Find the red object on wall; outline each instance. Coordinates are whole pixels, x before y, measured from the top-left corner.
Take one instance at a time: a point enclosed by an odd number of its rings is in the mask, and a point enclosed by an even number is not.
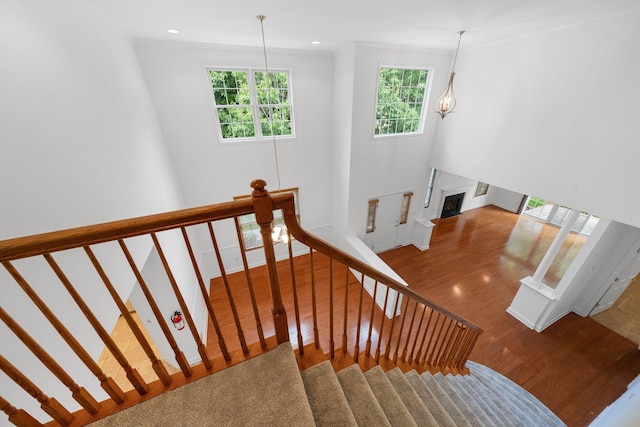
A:
[[[174,326],[177,330],[181,330],[185,328],[185,324],[182,317],[182,313],[179,311],[175,311],[173,315],[172,315],[170,319]]]

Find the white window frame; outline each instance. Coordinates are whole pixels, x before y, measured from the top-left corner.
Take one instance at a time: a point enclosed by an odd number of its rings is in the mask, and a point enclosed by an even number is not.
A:
[[[287,76],[288,104],[258,104],[255,77],[255,73],[263,73],[267,71],[263,68],[255,67],[225,67],[207,66],[206,71],[208,89],[213,107],[215,120],[219,141],[223,144],[228,144],[236,142],[258,141],[273,140],[273,135],[263,136],[260,118],[260,107],[270,106],[272,107],[285,106],[289,108],[290,113],[291,131],[291,135],[275,135],[275,139],[286,139],[290,140],[295,138],[295,127],[292,84],[291,70],[285,68],[269,69],[269,73],[286,73]],[[211,86],[210,71],[233,72],[243,72],[247,73],[247,80],[249,88],[250,99],[250,103],[244,107],[251,109],[252,113],[255,136],[248,137],[226,138],[223,137],[222,129],[215,97]]]
[[[373,119],[372,134],[373,139],[395,138],[420,135],[424,134],[424,130],[426,125],[427,113],[429,102],[434,70],[430,67],[420,66],[409,66],[405,65],[401,66],[379,64],[375,81],[376,86],[373,113]],[[392,133],[376,135],[377,115],[380,80],[380,74],[382,69],[422,70],[427,71],[427,79],[423,96],[420,118],[420,122],[417,131],[413,132]]]

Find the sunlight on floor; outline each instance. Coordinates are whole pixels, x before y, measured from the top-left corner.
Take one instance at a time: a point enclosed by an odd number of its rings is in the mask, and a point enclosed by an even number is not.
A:
[[[133,334],[126,321],[123,316],[120,316],[111,334],[112,339],[115,341],[124,354],[132,368],[136,369],[146,383],[148,384],[158,379],[152,368],[151,363],[149,359]],[[126,377],[126,373],[106,347],[102,353],[97,363],[107,376],[112,378],[124,392],[134,389],[132,385]],[[131,312],[132,316],[140,328],[156,355],[160,358],[160,354],[136,312]],[[179,370],[164,362],[164,364],[169,374],[175,373]]]

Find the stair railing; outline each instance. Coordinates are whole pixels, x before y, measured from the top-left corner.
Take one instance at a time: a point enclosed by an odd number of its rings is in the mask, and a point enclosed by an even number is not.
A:
[[[462,369],[482,329],[436,305],[390,277],[303,230],[297,222],[292,194],[269,195],[262,180],[254,180],[252,198],[185,210],[0,241],[0,286],[4,296],[22,294],[20,308],[4,297],[0,305],[0,318],[11,336],[0,337],[3,343],[13,342],[18,349],[1,346],[0,368],[14,384],[1,389],[0,408],[14,425],[42,425],[50,421],[65,426],[82,425],[209,374],[289,340],[290,333],[296,336],[294,347],[302,355],[306,344],[328,349],[331,359],[350,352],[355,361],[391,362],[422,370],[431,368]],[[263,241],[270,243],[274,210],[282,209],[284,221],[297,246],[306,245],[309,255],[294,256],[292,244],[287,245],[288,259],[277,262],[273,244],[264,244],[265,267],[250,268],[245,250],[239,250],[243,265],[227,267],[231,247],[218,245],[219,230],[228,231],[230,219],[235,225],[239,248],[243,248],[239,216],[255,213]],[[148,322],[157,326],[156,340],[164,341],[166,351],[161,356],[131,312],[122,289],[132,289],[112,268],[115,261],[126,267],[143,297]],[[145,379],[130,362],[128,353],[109,334],[114,319],[105,320],[103,306],[111,304],[112,312],[124,320],[152,369],[151,379]],[[123,374],[117,380],[96,361],[103,347]],[[212,251],[218,273],[208,279],[200,254]],[[167,308],[167,300],[181,309],[181,331],[173,328]],[[159,273],[149,274],[141,260],[141,246],[144,254],[154,254]],[[62,292],[75,306],[75,317],[70,320],[66,307],[55,298]],[[93,272],[93,282],[75,273],[82,265]],[[175,251],[181,247],[179,259],[184,263],[176,265]],[[195,293],[184,292],[187,281]],[[294,322],[287,321],[287,312],[294,314]],[[337,334],[341,334],[341,346],[335,344]],[[56,339],[41,339],[45,335],[56,335]],[[62,353],[58,347],[66,345],[69,349]],[[104,298],[93,297],[101,291]],[[185,264],[191,272],[185,276]],[[9,353],[17,358],[9,361]],[[172,364],[176,372],[169,373]]]

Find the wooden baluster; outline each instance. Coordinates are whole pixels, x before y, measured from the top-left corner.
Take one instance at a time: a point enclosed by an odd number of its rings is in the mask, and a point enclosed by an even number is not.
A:
[[[317,307],[317,302],[315,280],[315,276],[314,255],[313,257],[314,250],[310,247],[310,265],[312,298],[312,307],[313,321],[314,339],[315,347],[319,348],[320,344],[318,324]]]
[[[210,236],[216,257],[227,296],[238,335],[238,337],[243,353],[248,355],[249,351],[244,334],[233,295],[231,289],[226,272],[221,254],[214,231],[212,224],[210,222],[209,225]]]
[[[252,279],[246,253],[243,242],[243,236],[237,216],[234,220],[236,227],[237,236],[246,279],[254,313],[255,322],[261,348],[265,349],[267,346],[260,317]]]
[[[438,355],[434,363],[439,367],[442,363],[443,358],[446,353],[447,348],[450,344],[453,334],[450,332],[452,327],[455,323],[453,319],[449,319],[449,324],[443,338]]]
[[[408,344],[410,340],[411,334],[413,330],[413,326],[415,321],[415,317],[418,310],[417,311],[418,306],[418,302],[416,299],[415,305],[414,305],[410,323],[409,328],[407,332],[404,346],[401,357],[401,359],[404,363],[406,361],[406,357],[408,349]]]
[[[360,283],[361,283],[359,296],[358,311],[358,318],[357,325],[355,342],[354,351],[354,361],[358,364],[360,345],[359,347],[360,337],[360,333],[362,314],[363,292],[364,292],[365,276],[362,272]]]
[[[460,351],[464,343],[464,338],[466,334],[465,327],[463,323],[459,322],[456,327],[458,331],[456,339],[452,348],[449,355],[449,366],[456,366],[458,362]]]
[[[414,354],[419,337],[424,319],[425,314],[426,310],[426,306],[424,305],[423,304],[423,308],[419,323],[417,328],[415,337],[413,345],[407,361],[410,365],[412,363]]]
[[[207,370],[212,369],[213,365],[207,353],[206,348],[200,337],[199,333],[191,315],[188,307],[184,299],[166,258],[158,240],[156,233],[151,233],[152,240],[159,256],[168,278],[184,317],[195,342],[202,361]]]
[[[376,299],[378,284],[377,279],[374,283],[374,292],[373,292],[371,308],[370,315],[368,331],[368,335],[367,337],[365,351],[366,357],[372,356],[371,351],[371,339],[374,320],[374,314],[376,303]]]
[[[441,363],[445,366],[452,366],[454,357],[458,347],[461,336],[462,326],[459,322],[455,321],[454,324],[452,335],[453,340],[451,340],[446,349],[442,359],[441,358]]]
[[[442,345],[440,341],[440,337],[442,336],[442,331],[444,330],[444,326],[449,320],[449,328],[451,325],[451,319],[445,316],[443,320],[442,319],[442,324],[434,345],[433,346],[433,351],[429,360],[429,365],[436,366],[435,364],[438,359],[438,354]],[[449,329],[447,327],[447,332]],[[446,333],[445,336],[446,338]],[[443,339],[444,341],[444,336]]]
[[[155,300],[142,275],[137,267],[133,258],[125,243],[121,238],[118,242],[124,254],[151,309],[165,337],[174,353],[176,361],[185,377],[190,377],[192,373],[190,366],[183,353],[178,346],[176,341],[171,332]]]
[[[292,285],[294,308],[294,312],[296,325],[297,329],[298,351],[301,356],[304,354],[304,347],[301,326],[299,310],[298,298],[297,291],[296,278],[293,259],[292,245],[290,239],[288,245],[287,243],[288,251],[290,268]]]
[[[400,293],[396,292],[396,297],[393,312],[393,317],[392,317],[390,329],[386,346],[384,357],[388,360],[389,358],[392,340],[393,333],[397,311],[398,305],[401,298]],[[401,326],[398,336],[398,344],[402,333],[402,329],[406,315],[407,309],[405,302],[406,302],[403,297],[403,305],[405,305],[405,309],[401,311],[403,311]]]
[[[471,340],[465,353],[458,366],[459,368],[463,368],[465,366],[466,362],[468,359],[470,354],[474,347],[476,342],[479,337],[481,332],[477,330],[473,330]]]
[[[342,352],[345,353],[347,352],[347,337],[348,315],[348,294],[349,272],[349,268],[345,265],[346,270],[345,285],[344,305],[343,324],[342,347]]]
[[[8,415],[8,420],[13,424],[19,427],[43,427],[43,425],[39,422],[27,412],[22,409],[18,409],[11,405],[7,400],[0,396],[0,408],[4,413]]]
[[[451,365],[453,367],[457,367],[459,364],[466,350],[467,346],[470,341],[470,334],[468,328],[464,324],[460,324],[460,336],[459,341],[452,356]]]
[[[44,254],[43,256],[76,304],[114,357],[125,371],[127,378],[139,394],[144,396],[148,391],[148,386],[136,369],[132,368],[128,361],[111,337],[91,310],[54,259],[51,254]]]
[[[129,311],[126,305],[122,300],[90,247],[85,246],[84,249],[94,267],[101,278],[113,300],[116,304],[136,339],[151,362],[152,368],[164,386],[168,386],[171,382],[171,378],[161,360],[155,354],[151,346],[142,331]]]
[[[18,385],[39,402],[42,409],[56,421],[63,425],[69,425],[73,419],[73,415],[54,398],[50,398],[46,395],[28,378],[19,370],[0,354],[0,369]]]
[[[39,309],[68,345],[87,367],[98,379],[102,387],[105,391],[116,403],[120,404],[125,401],[125,394],[112,378],[106,376],[99,366],[65,326],[61,322],[54,314],[9,261],[1,262],[5,268],[27,295]]]
[[[329,293],[329,324],[330,332],[329,330],[330,340],[330,359],[334,359],[335,354],[334,331],[334,295],[333,272],[333,260],[331,257],[329,260],[329,276],[330,280]]]
[[[282,293],[280,287],[274,250],[272,245],[271,230],[273,219],[273,211],[272,202],[266,189],[266,182],[263,180],[255,180],[250,184],[253,189],[252,198],[256,218],[256,222],[260,225],[260,229],[264,244],[263,246],[273,304],[272,311],[277,340],[278,344],[289,341],[288,325],[286,311],[282,299]]]
[[[189,240],[185,227],[181,227],[181,231],[191,260],[201,293],[202,297],[215,330],[218,343],[225,361],[229,362],[231,358],[226,346],[220,326],[216,316],[203,278],[196,260],[196,258]]]
[[[100,405],[90,393],[84,388],[77,385],[69,375],[41,346],[0,306],[0,318],[43,364],[72,392],[72,397],[88,412],[93,415],[97,413]]]
[[[437,327],[438,329],[438,324],[442,316],[441,312],[437,312],[432,332],[430,335],[429,340],[426,347],[425,346],[425,351],[423,357],[422,364],[428,363],[429,358],[430,359],[433,352],[433,348],[431,346],[433,340],[436,335]]]
[[[393,359],[394,364],[397,362],[398,350],[400,346],[403,328],[408,310],[409,298],[403,298],[403,304],[401,325],[399,331],[394,354]],[[391,340],[389,340],[385,354],[385,358],[389,359],[389,353],[391,345]],[[400,297],[400,293],[397,293],[396,302],[396,307],[397,309],[397,304]],[[391,330],[393,330],[394,324],[392,320]],[[394,316],[397,310],[394,307]],[[390,336],[391,339],[391,333]]]
[[[464,325],[463,330],[463,335],[455,362],[454,361],[454,366],[460,366],[461,363],[466,363],[466,361],[462,361],[470,343],[473,335],[471,329]]]
[[[380,354],[380,350],[382,342],[384,322],[386,316],[386,312],[390,288],[387,285],[383,307],[383,312],[381,318],[380,325],[380,329],[378,337],[378,341],[375,356],[375,360],[376,364],[379,364]],[[395,319],[395,312],[394,317]]]
[[[419,348],[415,359],[417,364],[420,365],[421,363],[421,357],[424,346],[425,341],[426,343],[426,338],[429,334],[430,326],[433,315],[433,309],[429,308],[429,312],[430,312],[428,320],[424,330],[424,334]]]

